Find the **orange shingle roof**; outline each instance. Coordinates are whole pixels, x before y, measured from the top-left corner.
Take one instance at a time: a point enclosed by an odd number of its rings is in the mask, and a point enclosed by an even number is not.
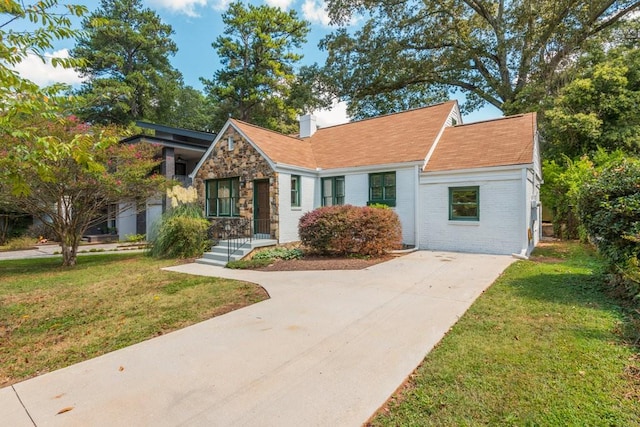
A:
[[[363,166],[424,160],[456,103],[455,101],[449,101],[440,104],[408,111],[320,129],[309,138],[318,167],[325,169]]]
[[[494,120],[446,128],[431,158],[426,166],[425,171],[429,172],[465,169],[533,163],[534,139],[536,128],[536,113],[529,113]]]
[[[231,122],[265,153],[273,162],[278,163],[293,165],[314,169],[316,168],[316,164],[311,147],[311,143],[308,141],[285,135],[231,118]]]
[[[230,121],[266,154],[273,162],[312,169],[329,169],[419,161],[424,160],[455,105],[455,100],[441,104],[320,129],[312,137],[303,139],[282,134],[234,119]],[[445,128],[441,138],[424,171],[440,171],[532,163],[534,138],[536,129],[536,113],[530,113],[505,118]]]

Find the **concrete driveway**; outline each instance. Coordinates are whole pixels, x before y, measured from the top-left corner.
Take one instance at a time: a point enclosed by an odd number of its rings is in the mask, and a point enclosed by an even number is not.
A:
[[[271,299],[151,340],[63,369],[0,390],[0,410],[5,426],[179,426],[354,426],[361,425],[380,407],[475,300],[515,259],[505,256],[420,251],[360,271],[272,272],[235,271],[195,264],[169,268],[184,273],[240,279],[262,284],[271,295]]]

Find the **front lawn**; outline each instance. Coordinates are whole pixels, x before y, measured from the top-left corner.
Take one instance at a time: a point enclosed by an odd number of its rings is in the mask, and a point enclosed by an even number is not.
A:
[[[416,426],[505,425],[528,426],[631,426],[640,424],[640,362],[637,352],[625,343],[620,334],[625,319],[621,309],[601,291],[604,280],[601,261],[588,249],[576,244],[559,243],[545,245],[537,250],[532,260],[514,263],[476,302],[433,351],[429,354],[402,391],[394,396],[383,410],[371,421],[371,425]]]
[[[103,254],[79,257],[77,267],[62,270],[60,258],[0,261],[0,388],[39,374],[67,366],[192,324],[268,298],[263,288],[252,284],[226,279],[192,276],[159,270],[176,262],[169,260],[160,261],[138,254]]]

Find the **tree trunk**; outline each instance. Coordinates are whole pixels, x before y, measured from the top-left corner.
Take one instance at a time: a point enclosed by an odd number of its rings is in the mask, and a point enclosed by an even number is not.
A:
[[[76,265],[77,259],[77,249],[79,244],[79,240],[76,235],[70,236],[66,235],[61,237],[61,244],[63,260],[63,267],[71,267]]]

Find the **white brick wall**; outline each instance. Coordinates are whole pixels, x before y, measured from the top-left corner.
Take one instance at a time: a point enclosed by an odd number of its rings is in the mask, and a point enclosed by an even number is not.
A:
[[[396,206],[394,209],[400,218],[402,225],[403,244],[415,245],[415,185],[418,178],[415,169],[410,169],[396,170]]]
[[[321,206],[321,178],[310,175],[302,175],[302,193],[301,208],[290,208],[290,178],[291,172],[279,172],[280,239],[281,243],[299,240],[297,229],[299,219],[302,214]],[[414,198],[417,175],[413,167],[407,168],[378,170],[374,172],[396,171],[396,205],[394,209],[401,220],[403,231],[403,242],[407,244],[415,244],[415,207]],[[356,206],[366,206],[369,199],[369,171],[361,173],[326,175],[323,177],[340,176],[345,176],[345,204],[350,204]]]
[[[523,237],[527,231],[523,228],[525,212],[523,212],[524,200],[521,169],[508,172],[492,172],[457,175],[426,176],[421,181],[419,195],[420,228],[419,245],[420,249],[503,254],[519,253],[522,248]],[[449,187],[479,186],[480,202],[479,221],[449,221]]]
[[[396,171],[396,205],[393,209],[398,215],[402,225],[403,243],[414,245],[415,241],[415,221],[414,188],[416,177],[415,170],[412,166],[411,168],[382,170],[377,172]],[[345,203],[357,206],[365,206],[369,200],[369,173],[345,175]]]
[[[291,175],[297,173],[281,173],[278,174],[279,184],[279,219],[280,223],[279,234],[279,243],[291,242],[300,240],[298,234],[298,222],[300,217],[307,212],[313,210],[316,190],[316,178],[311,176],[299,174],[301,177],[301,207],[291,207]]]

